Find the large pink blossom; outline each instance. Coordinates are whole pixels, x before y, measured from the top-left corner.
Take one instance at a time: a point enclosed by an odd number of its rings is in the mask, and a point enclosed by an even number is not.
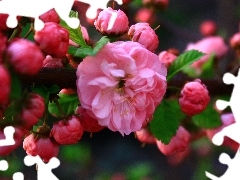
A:
[[[145,121],[150,118],[161,101],[166,91],[166,75],[167,73],[165,65],[159,61],[158,56],[149,51],[137,42],[127,41],[129,42],[122,42],[108,43],[94,56],[88,56],[79,64],[77,71],[77,84],[78,94],[82,107],[86,109],[91,116],[97,119],[99,124],[103,126],[107,126],[111,131],[119,131],[122,135],[130,133],[141,129],[142,126]]]

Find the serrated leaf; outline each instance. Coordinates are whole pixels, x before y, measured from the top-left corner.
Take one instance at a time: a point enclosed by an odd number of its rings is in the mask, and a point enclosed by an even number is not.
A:
[[[201,52],[196,50],[192,50],[188,51],[184,53],[177,57],[177,58],[171,65],[168,71],[167,80],[169,81],[173,76],[184,68],[201,58],[201,57],[205,54]]]
[[[107,36],[103,36],[96,44],[93,49],[93,55],[94,55],[106,44],[110,41],[108,37]]]
[[[152,121],[150,123],[150,130],[155,137],[159,140],[161,140],[164,144],[168,144],[173,136],[175,135],[178,128],[180,122],[185,116],[181,111],[179,106],[177,100],[163,100],[162,102],[157,108],[154,113]]]
[[[58,101],[63,111],[64,115],[68,115],[74,112],[78,105],[80,104],[77,94],[72,94],[70,95],[66,94],[61,94],[63,93],[59,94],[59,98]],[[58,116],[62,115],[59,110],[56,104],[57,103],[52,102],[48,104],[48,111],[52,114],[56,116]]]
[[[92,56],[96,55],[99,50],[106,44],[109,42],[109,38],[105,36],[103,36],[96,44],[94,47],[95,48],[89,47],[91,46],[86,47],[82,47],[78,48],[74,47],[69,47],[68,52],[70,54],[71,54],[76,57],[85,58],[87,56]]]
[[[208,105],[206,109],[201,113],[197,115],[194,115],[192,118],[193,121],[196,126],[203,128],[211,128],[209,129],[219,127],[222,123],[220,118],[220,114],[213,108],[213,105],[209,104],[211,105]]]
[[[202,67],[202,72],[200,76],[200,78],[212,78],[214,75],[214,63],[215,53],[212,53],[207,61]]]
[[[60,25],[64,28],[68,30],[70,37],[70,39],[82,47],[88,47],[88,46],[85,41],[81,30],[81,26],[77,27],[79,28],[74,29],[68,26],[68,25],[65,21],[61,19],[60,21]],[[71,11],[70,13],[70,17],[77,17],[78,19],[78,13],[74,11]]]

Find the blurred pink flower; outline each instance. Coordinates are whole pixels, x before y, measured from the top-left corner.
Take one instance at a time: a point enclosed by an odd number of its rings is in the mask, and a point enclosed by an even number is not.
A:
[[[170,52],[166,51],[161,51],[163,52],[160,52],[158,56],[159,56],[159,60],[164,63],[167,68],[169,68],[173,62],[174,62],[177,57],[177,56]]]
[[[159,61],[158,56],[149,51],[137,42],[127,41],[129,42],[122,42],[108,43],[94,56],[88,56],[79,64],[77,71],[77,84],[78,94],[82,107],[86,109],[89,115],[97,119],[99,124],[103,126],[107,126],[111,131],[119,131],[122,135],[127,134],[127,135],[135,131],[140,130],[145,120],[152,116],[152,115],[164,96],[166,89],[166,75],[167,73],[165,65]]]
[[[180,126],[179,127],[176,133],[176,134],[171,140],[169,143],[170,144],[165,144],[158,140],[156,140],[156,143],[159,150],[165,155],[172,155],[172,154],[185,151],[185,149],[189,146],[190,140],[190,134],[184,127]]]
[[[200,59],[192,64],[192,67],[201,72],[202,65],[208,60],[212,53],[214,53],[215,54],[217,58],[221,58],[226,54],[228,50],[228,46],[225,43],[223,38],[219,36],[208,36],[210,37],[206,37],[199,41],[195,43],[190,43],[187,45],[186,52],[187,50],[191,50],[193,49],[198,50],[204,53],[206,53],[207,54]]]

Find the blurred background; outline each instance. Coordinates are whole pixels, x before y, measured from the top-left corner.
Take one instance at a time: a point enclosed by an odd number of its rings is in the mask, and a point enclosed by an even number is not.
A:
[[[148,144],[144,145],[135,138],[134,133],[124,137],[119,133],[110,131],[105,129],[97,133],[93,133],[91,137],[89,133],[84,133],[83,137],[77,145],[61,146],[58,158],[62,164],[52,172],[61,180],[203,180],[207,179],[205,175],[205,170],[217,176],[221,176],[226,170],[227,166],[222,164],[218,161],[219,155],[223,152],[227,152],[232,158],[235,153],[227,147],[215,147],[206,137],[193,143],[184,153],[166,156],[160,152],[155,144]],[[156,19],[151,23],[151,27],[155,28],[160,25],[156,32],[159,38],[160,44],[156,53],[171,48],[175,48],[182,52],[186,47],[189,42],[195,42],[204,37],[199,30],[200,24],[206,20],[213,20],[217,25],[219,34],[228,42],[230,37],[235,33],[239,31],[240,7],[240,0],[169,0],[168,6],[163,10],[156,10],[150,19]],[[9,162],[9,170],[0,173],[0,180],[12,179],[13,172],[22,172],[25,176],[25,180],[32,180],[37,179],[37,175],[36,166],[26,167],[22,161],[26,154],[22,147],[20,147],[8,157],[4,158]],[[81,20],[81,24],[87,28],[90,38],[93,43],[100,39],[101,35],[96,32],[91,20],[86,20],[85,13],[89,6],[80,2],[76,2],[73,9],[78,11]],[[137,22],[136,15],[139,9],[143,8],[142,0],[134,0],[127,4],[119,7],[115,2],[115,9],[120,8],[127,13],[131,25]]]

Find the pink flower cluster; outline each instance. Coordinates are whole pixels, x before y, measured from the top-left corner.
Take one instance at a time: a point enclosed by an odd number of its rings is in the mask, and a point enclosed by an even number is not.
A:
[[[119,131],[122,135],[130,133],[141,129],[147,119],[151,119],[152,115],[162,99],[166,91],[166,68],[163,63],[159,60],[157,55],[149,51],[140,44],[136,42],[126,41],[128,42],[122,42],[108,43],[94,56],[88,56],[79,64],[77,71],[77,86],[78,94],[82,107],[86,110],[89,115],[98,120],[99,125],[106,126],[113,131]]]

